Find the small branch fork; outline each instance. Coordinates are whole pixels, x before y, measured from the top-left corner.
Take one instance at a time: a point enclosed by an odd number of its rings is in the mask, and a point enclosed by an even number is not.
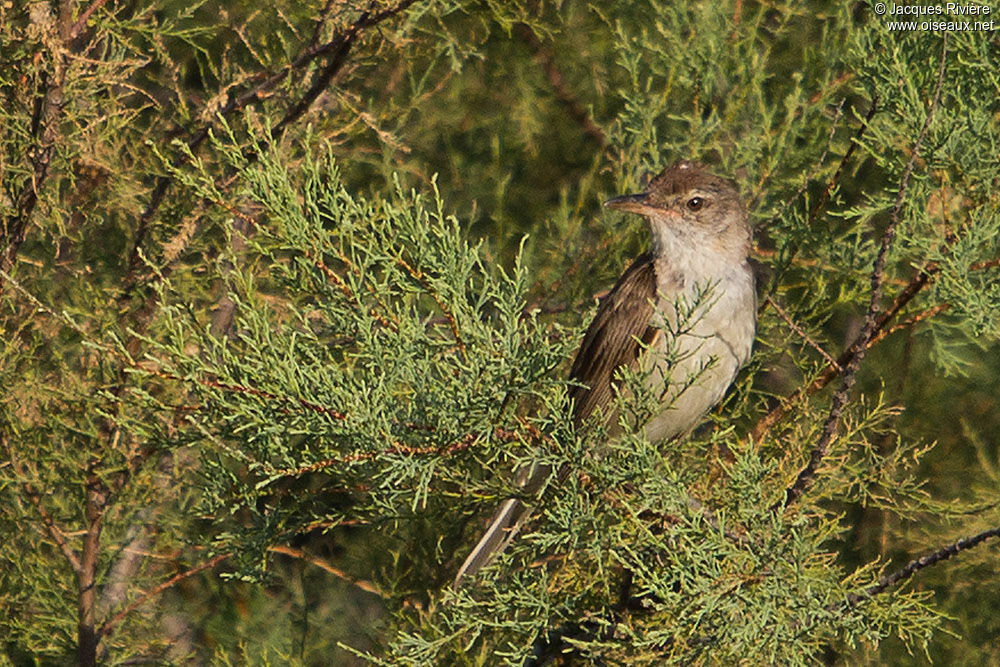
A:
[[[398,257],[396,261],[426,292],[435,301],[448,323],[459,350],[464,358],[466,352],[465,345],[460,335],[456,320],[451,310],[443,301],[438,293],[434,288],[425,274],[409,265],[402,257]]]
[[[818,441],[811,451],[806,466],[800,470],[793,483],[786,489],[783,499],[773,504],[770,509],[775,513],[797,500],[811,483],[837,432],[841,415],[855,381],[857,372],[868,348],[876,336],[880,322],[879,313],[883,290],[884,272],[889,248],[893,240],[908,183],[932,118],[938,106],[943,82],[947,51],[947,32],[943,39],[935,91],[922,127],[912,149],[910,158],[903,172],[888,224],[882,236],[879,248],[870,277],[872,292],[863,327],[851,347],[856,350],[844,366],[841,385],[833,397],[829,413],[825,421]]]

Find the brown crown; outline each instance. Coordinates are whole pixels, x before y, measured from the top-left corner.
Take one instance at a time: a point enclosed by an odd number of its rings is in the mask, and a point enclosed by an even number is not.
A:
[[[714,175],[706,171],[703,165],[692,161],[682,160],[666,168],[651,181],[647,189],[649,196],[648,202],[652,204],[665,203],[667,198],[696,189],[716,194],[737,196],[737,192],[735,186],[731,181]]]

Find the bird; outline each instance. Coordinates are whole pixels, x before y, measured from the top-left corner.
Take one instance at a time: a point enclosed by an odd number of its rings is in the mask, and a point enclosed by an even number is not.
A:
[[[704,165],[683,159],[662,170],[642,192],[615,197],[603,203],[607,208],[644,216],[650,232],[650,248],[633,261],[599,305],[580,345],[569,374],[572,419],[580,427],[597,412],[610,421],[621,368],[639,371],[658,402],[656,411],[642,427],[651,443],[684,437],[699,424],[704,415],[721,400],[742,366],[750,359],[756,328],[756,292],[754,274],[748,260],[751,244],[751,229],[735,183],[710,173]],[[521,498],[536,496],[553,472],[548,465],[523,466],[515,478],[520,497],[507,499],[497,511],[485,533],[459,569],[453,584],[458,589],[508,545],[531,509]],[[565,465],[556,474],[560,482],[570,472]]]

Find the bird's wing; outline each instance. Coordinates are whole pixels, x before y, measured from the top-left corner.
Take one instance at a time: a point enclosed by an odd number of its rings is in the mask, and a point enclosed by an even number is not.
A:
[[[650,326],[657,294],[657,284],[653,256],[647,253],[637,258],[621,277],[613,289],[600,305],[597,313],[585,335],[570,372],[570,378],[582,385],[571,388],[570,396],[574,401],[574,420],[580,424],[596,409],[605,407],[610,400],[615,372],[622,366],[631,367],[636,361],[642,349],[640,342],[648,345],[655,339],[658,329]]]

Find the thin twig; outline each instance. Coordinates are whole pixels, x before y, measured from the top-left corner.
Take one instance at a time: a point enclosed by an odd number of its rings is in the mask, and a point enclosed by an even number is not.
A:
[[[32,143],[25,152],[32,168],[25,178],[14,200],[13,214],[3,220],[0,226],[0,238],[5,244],[0,257],[0,269],[9,270],[13,267],[16,255],[25,239],[29,222],[38,202],[39,192],[47,179],[52,155],[55,149],[59,131],[59,124],[64,104],[63,94],[67,65],[65,52],[60,50],[52,54],[54,72],[40,71],[41,91],[37,96],[31,123],[31,133],[35,136]],[[68,31],[68,4],[64,3],[60,5],[58,28],[61,35]],[[0,292],[4,284],[0,283]]]
[[[69,39],[73,40],[78,36],[85,26],[91,15],[98,9],[108,2],[108,0],[94,0],[79,16],[70,30]]]
[[[910,158],[903,172],[894,205],[891,211],[888,224],[883,234],[870,278],[872,292],[863,328],[855,340],[857,352],[845,366],[840,387],[833,397],[829,413],[824,423],[819,440],[810,453],[807,464],[798,474],[794,482],[786,490],[782,499],[772,505],[771,510],[776,511],[795,501],[810,484],[838,430],[841,415],[855,381],[857,372],[868,346],[874,337],[878,326],[880,305],[883,289],[883,277],[889,249],[894,238],[899,214],[902,207],[909,180],[931,120],[938,105],[943,82],[947,51],[947,32],[943,38],[937,80],[933,98],[928,108],[924,122],[912,149]]]
[[[822,208],[826,203],[843,173],[846,166],[857,149],[863,136],[869,125],[878,107],[878,100],[876,96],[872,101],[869,109],[853,140],[841,160],[832,178],[827,184],[816,203],[810,211],[808,220],[810,225],[814,222]]]
[[[342,570],[334,567],[325,560],[307,553],[302,550],[282,545],[277,545],[266,548],[270,552],[282,554],[305,561],[345,581],[361,590],[378,596],[388,600],[391,596],[371,582],[352,577]],[[403,606],[408,606],[405,601]]]
[[[839,373],[842,369],[837,361],[818,344],[795,322],[777,302],[773,297],[769,295],[764,298],[775,310],[781,319],[785,321],[792,330],[795,333],[814,349],[827,361],[828,365],[832,367]]]
[[[739,23],[741,19],[742,9],[742,0],[736,0],[733,11],[731,22],[733,26],[732,30],[729,36],[729,40],[732,41],[737,37]]]
[[[901,330],[913,327],[918,323],[924,320],[934,316],[950,308],[950,304],[944,303],[923,310],[890,327],[880,330],[872,340],[873,345],[887,336]]]
[[[98,639],[107,635],[130,613],[164,591],[174,586],[179,582],[204,570],[212,568],[232,555],[231,553],[220,554],[189,569],[177,574],[143,594],[101,625],[96,634]]]

